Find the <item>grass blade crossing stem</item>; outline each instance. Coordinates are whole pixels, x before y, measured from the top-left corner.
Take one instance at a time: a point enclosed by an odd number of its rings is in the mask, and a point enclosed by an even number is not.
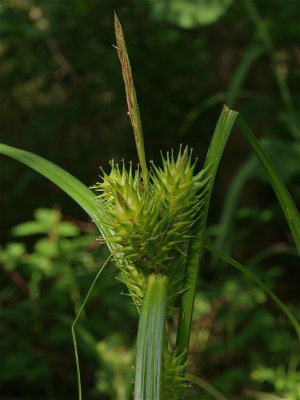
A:
[[[101,267],[95,277],[90,287],[84,300],[74,321],[73,322],[71,327],[73,343],[74,351],[76,366],[77,377],[78,389],[78,400],[82,400],[81,376],[80,369],[79,359],[78,355],[77,338],[76,340],[75,326],[79,318],[94,287],[97,281],[103,270],[110,260],[111,259],[112,255],[110,255]]]
[[[194,384],[195,384],[208,393],[215,399],[218,400],[230,400],[227,398],[221,393],[210,383],[204,379],[196,376],[192,374],[187,374],[187,377],[190,382]]]

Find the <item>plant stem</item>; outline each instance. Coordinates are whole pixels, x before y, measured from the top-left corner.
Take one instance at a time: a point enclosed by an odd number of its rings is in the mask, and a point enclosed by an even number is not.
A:
[[[136,370],[135,379],[135,400],[160,400],[162,356],[164,333],[165,317],[167,294],[167,277],[162,275],[155,274],[151,274],[148,279],[147,285],[143,301],[139,322],[137,341]]]
[[[136,146],[141,167],[144,184],[147,185],[148,179],[148,173],[146,163],[143,135],[142,126],[139,109],[137,101],[136,93],[133,81],[132,74],[131,66],[126,47],[126,44],[122,28],[119,19],[115,13],[115,29],[117,48],[118,54],[122,69],[123,78],[125,85],[126,96],[128,108],[128,111],[134,132]]]
[[[186,275],[184,287],[187,288],[182,297],[182,302],[179,315],[176,343],[177,347],[182,351],[186,350],[189,345],[191,325],[196,287],[197,280],[200,262],[204,250],[203,245],[206,227],[206,223],[210,200],[211,195],[215,178],[221,157],[234,123],[237,116],[236,112],[224,106],[221,114],[219,118],[210,144],[205,163],[204,168],[209,168],[210,182],[210,188],[206,195],[205,200],[206,200],[203,212],[197,223],[195,236],[192,239],[189,248],[186,269]]]

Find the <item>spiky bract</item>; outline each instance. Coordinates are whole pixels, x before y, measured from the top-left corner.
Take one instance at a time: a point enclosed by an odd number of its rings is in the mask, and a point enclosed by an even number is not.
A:
[[[177,350],[173,351],[166,349],[163,353],[163,366],[161,384],[161,400],[167,400],[182,399],[184,391],[189,385],[185,377],[184,371],[187,365],[186,352],[181,353]]]
[[[182,290],[182,285],[187,244],[193,232],[192,228],[200,212],[202,201],[201,195],[207,183],[203,171],[194,175],[195,164],[191,160],[191,154],[186,147],[183,153],[180,148],[177,158],[173,157],[173,152],[162,158],[162,166],[158,169],[153,163],[147,186],[144,185],[139,168],[133,172],[131,163],[128,171],[123,161],[121,166],[112,162],[110,174],[103,173],[102,181],[94,187],[102,192],[98,197],[105,202],[106,207],[100,218],[100,223],[108,225],[111,235],[106,240],[116,243],[119,250],[113,255],[122,271],[123,280],[127,284],[129,291],[138,306],[143,295],[143,289],[145,280],[149,274],[154,273],[166,274],[169,278],[169,288],[170,298]]]

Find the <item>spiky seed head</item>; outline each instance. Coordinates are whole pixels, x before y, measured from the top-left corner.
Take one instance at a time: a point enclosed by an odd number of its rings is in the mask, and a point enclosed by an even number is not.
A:
[[[151,273],[162,273],[168,275],[172,293],[180,292],[184,270],[186,246],[192,234],[193,225],[199,214],[201,203],[198,198],[205,181],[203,173],[194,174],[195,165],[191,159],[191,153],[186,146],[183,152],[181,148],[175,159],[173,152],[162,158],[162,167],[156,167],[153,162],[149,182],[145,188],[142,184],[142,179],[139,167],[133,172],[131,163],[127,170],[123,161],[121,166],[112,162],[110,174],[103,173],[102,180],[94,187],[101,192],[98,197],[106,204],[105,212],[99,217],[101,222],[109,226],[111,234],[106,240],[115,242],[120,250],[115,256],[122,271],[123,279],[137,304],[142,296],[144,284],[147,276]]]
[[[184,390],[190,386],[186,380],[184,372],[187,365],[187,361],[186,352],[179,352],[178,350],[172,351],[165,349],[163,353],[163,365],[161,383],[161,399],[167,400],[176,399],[182,399],[183,397]]]

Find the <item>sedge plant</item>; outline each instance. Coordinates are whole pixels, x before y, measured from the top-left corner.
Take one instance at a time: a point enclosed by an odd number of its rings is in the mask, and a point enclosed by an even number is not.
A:
[[[79,399],[83,398],[81,387],[79,361],[75,330],[75,326],[98,277],[110,259],[116,263],[120,271],[121,279],[126,286],[139,315],[134,386],[134,400],[174,400],[182,398],[189,381],[194,382],[200,379],[186,373],[191,325],[197,278],[204,251],[208,251],[245,274],[265,291],[286,315],[300,338],[300,326],[298,321],[274,293],[249,270],[230,257],[205,243],[206,223],[212,191],[220,160],[233,126],[237,124],[263,166],[284,214],[297,249],[300,254],[300,216],[283,182],[263,149],[239,113],[224,106],[216,125],[203,167],[198,173],[192,151],[187,147],[180,147],[177,153],[171,151],[161,157],[161,166],[146,161],[141,120],[133,81],[131,68],[121,24],[115,14],[116,46],[121,64],[130,119],[133,129],[139,161],[137,169],[130,163],[112,161],[109,172],[102,171],[101,180],[90,189],[60,167],[32,153],[1,144],[0,152],[21,162],[45,176],[67,193],[84,209],[98,228],[102,239],[110,249],[110,257],[99,270],[72,326],[78,382]],[[171,343],[168,332],[168,320],[178,313],[178,323],[176,327],[176,343]]]

